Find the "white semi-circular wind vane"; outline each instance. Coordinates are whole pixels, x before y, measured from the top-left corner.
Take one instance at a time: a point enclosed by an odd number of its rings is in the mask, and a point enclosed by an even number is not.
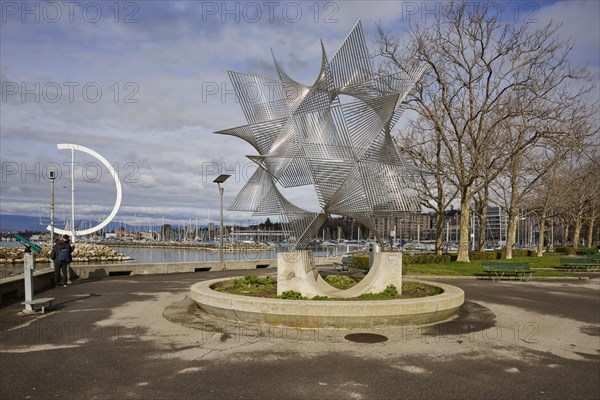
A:
[[[94,157],[102,163],[107,168],[114,180],[116,187],[116,198],[114,206],[109,216],[96,226],[83,230],[66,230],[58,228],[54,228],[54,232],[62,235],[63,234],[82,236],[90,234],[103,228],[111,222],[118,212],[122,198],[122,187],[117,173],[112,165],[102,156],[93,150],[83,146],[74,144],[56,144],[59,150],[69,149],[84,152]],[[49,224],[46,229],[51,230],[52,228]],[[74,225],[74,221],[70,223]]]

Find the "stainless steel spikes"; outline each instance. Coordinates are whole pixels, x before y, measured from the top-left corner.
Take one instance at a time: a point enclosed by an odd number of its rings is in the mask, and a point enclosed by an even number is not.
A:
[[[249,125],[215,132],[239,137],[252,145],[260,155],[247,156],[257,164],[257,170],[231,204],[229,210],[250,211],[260,215],[277,214],[295,236],[297,250],[307,246],[329,214],[349,216],[363,224],[379,238],[373,219],[374,213],[406,211],[418,211],[420,207],[415,195],[406,188],[412,169],[399,153],[391,134],[392,129],[402,113],[400,106],[404,98],[424,72],[424,68],[417,68],[409,73],[397,73],[385,76],[376,76],[359,20],[330,62],[322,45],[322,64],[318,77],[311,87],[295,81],[285,73],[273,54],[275,67],[280,79],[275,79],[233,72],[228,73]],[[313,185],[322,211],[317,213],[301,209],[288,201],[278,189],[277,184],[286,187]],[[341,104],[339,95],[352,96],[352,102]]]

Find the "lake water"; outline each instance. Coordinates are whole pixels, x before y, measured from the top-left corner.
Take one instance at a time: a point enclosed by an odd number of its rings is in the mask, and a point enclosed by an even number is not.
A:
[[[110,246],[120,253],[134,258],[130,263],[153,263],[176,262],[188,262],[219,261],[219,251],[208,251],[199,249],[183,248],[158,248],[136,247],[124,247]],[[229,261],[276,260],[278,251],[288,251],[284,247],[265,251],[224,252],[224,259]],[[331,248],[317,247],[312,250],[315,257],[324,257],[328,255],[336,255],[340,256],[346,253],[350,249],[345,244]]]
[[[219,261],[219,251],[208,251],[200,249],[188,248],[164,248],[158,247],[154,248],[142,247],[109,246],[113,249],[124,255],[134,258],[130,261],[124,261],[121,263],[131,263],[135,264],[142,263],[189,262]],[[224,260],[233,261],[277,260],[277,252],[287,251],[286,247],[280,247],[265,251],[224,252]],[[341,244],[340,245],[327,247],[317,246],[312,249],[314,257],[341,256],[349,251],[357,249],[357,246]],[[5,271],[14,271],[14,273],[22,273],[23,265],[9,264],[4,264],[0,266]],[[20,246],[19,242],[1,242],[1,247],[15,247]],[[44,268],[49,264],[40,264],[39,267]],[[73,265],[84,265],[87,263],[73,263]]]

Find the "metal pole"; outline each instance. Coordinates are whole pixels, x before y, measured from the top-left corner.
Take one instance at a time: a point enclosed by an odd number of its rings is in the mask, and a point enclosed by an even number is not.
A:
[[[224,228],[223,219],[223,196],[224,188],[221,187],[219,182],[218,184],[218,188],[220,193],[220,262],[222,263],[224,262],[223,245],[223,232]],[[225,269],[225,265],[223,263],[223,269]]]
[[[51,185],[50,192],[50,228],[51,226],[50,233],[50,249],[52,249],[54,245],[54,211],[55,213],[54,204],[55,177],[55,173],[52,169],[50,172],[50,181]],[[54,260],[50,260],[51,266],[54,270],[55,267]]]
[[[72,147],[71,176],[71,215],[72,233],[71,244],[75,244],[76,239],[75,230],[76,230],[75,225],[75,207],[74,203],[75,195],[75,185],[74,180],[75,182],[74,169],[74,154],[75,149]],[[67,282],[65,283],[69,284],[71,283],[70,276],[70,264],[67,264],[66,268]]]
[[[75,190],[74,179],[75,181],[74,172],[74,148],[72,148],[71,173],[71,217],[72,237],[71,241],[74,245],[75,241],[75,207],[74,202],[75,194]]]

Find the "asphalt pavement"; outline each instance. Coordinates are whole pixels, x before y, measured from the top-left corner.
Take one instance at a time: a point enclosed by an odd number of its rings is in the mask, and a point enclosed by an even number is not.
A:
[[[461,287],[465,292],[466,302],[456,319],[435,325],[412,325],[374,329],[343,330],[328,326],[306,330],[289,327],[274,327],[214,319],[202,313],[189,298],[189,288],[197,281],[244,273],[239,271],[121,277],[74,282],[72,286],[55,288],[36,295],[56,298],[53,312],[25,316],[19,303],[0,308],[0,399],[432,399],[600,399],[600,276],[592,274],[587,280],[501,281],[429,278]],[[351,333],[378,334],[385,341],[376,343],[355,343],[344,338]]]

